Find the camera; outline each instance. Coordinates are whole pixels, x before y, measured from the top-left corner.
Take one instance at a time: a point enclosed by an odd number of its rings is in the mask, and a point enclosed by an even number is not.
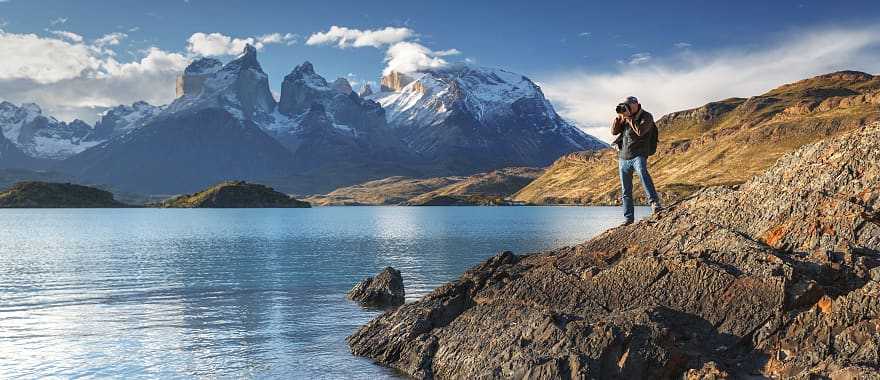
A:
[[[626,113],[629,111],[628,107],[626,103],[621,103],[616,106],[616,113],[621,114]]]

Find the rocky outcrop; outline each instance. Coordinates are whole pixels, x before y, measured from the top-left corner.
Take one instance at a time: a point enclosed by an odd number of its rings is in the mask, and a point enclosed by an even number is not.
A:
[[[414,80],[411,76],[395,71],[393,71],[388,74],[382,77],[380,81],[380,90],[384,92],[392,92],[399,91],[410,83]]]
[[[387,267],[375,277],[367,277],[352,288],[347,295],[348,299],[356,301],[365,306],[378,307],[392,307],[402,305],[405,301],[405,291],[401,274],[399,271],[391,267]]]
[[[770,377],[777,378],[868,378],[879,369],[880,283],[875,275],[880,268],[880,146],[880,123],[803,147],[783,157],[765,173],[737,187],[709,187],[657,214],[633,225],[615,228],[581,245],[530,255],[505,252],[467,271],[457,280],[440,287],[420,300],[382,314],[347,338],[352,351],[417,378],[625,378],[629,379]]]
[[[202,191],[192,194],[178,196],[153,205],[154,207],[171,208],[309,208],[310,204],[276,191],[270,187],[258,184],[249,183],[242,181],[226,181],[218,184]]]
[[[361,98],[366,97],[372,95],[373,93],[372,87],[367,83],[368,84],[364,84],[361,90],[358,94]]]
[[[845,71],[818,76],[782,86],[763,94],[746,99],[732,98],[710,103],[694,109],[671,113],[657,120],[660,131],[660,143],[657,154],[650,158],[650,167],[654,183],[667,203],[681,199],[706,186],[740,184],[764,171],[780,157],[804,145],[857,128],[865,123],[880,120],[880,77],[858,72]],[[544,174],[513,197],[517,201],[535,204],[620,204],[620,191],[615,150],[606,150],[601,152],[567,156],[556,161]],[[636,190],[636,196],[644,200],[642,191]]]
[[[4,191],[0,192],[0,208],[109,208],[130,207],[115,200],[113,194],[107,191],[85,186],[68,183],[59,183],[29,181],[17,183]]]
[[[347,79],[339,77],[335,80],[332,85],[333,89],[345,95],[350,95],[353,91],[351,85]]]
[[[204,82],[222,68],[222,62],[216,59],[210,58],[201,58],[192,62],[177,79],[176,84],[176,96],[179,97],[186,95],[193,96],[197,96],[201,94],[204,88]]]

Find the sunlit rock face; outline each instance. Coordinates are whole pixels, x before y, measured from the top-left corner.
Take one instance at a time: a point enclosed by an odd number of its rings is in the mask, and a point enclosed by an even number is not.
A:
[[[179,97],[186,95],[197,96],[203,91],[205,81],[215,73],[222,68],[222,64],[219,60],[211,58],[202,58],[192,62],[185,70],[184,73],[177,78],[176,87],[176,96]]]

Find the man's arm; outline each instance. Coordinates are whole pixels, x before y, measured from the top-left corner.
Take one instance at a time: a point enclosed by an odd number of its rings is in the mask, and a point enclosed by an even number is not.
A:
[[[612,126],[612,134],[615,135],[622,133],[624,126],[623,119],[621,116],[617,116],[617,118],[613,121]]]
[[[627,120],[632,127],[637,136],[641,136],[645,134],[655,127],[655,124],[652,116],[650,113],[644,112],[637,122],[631,118]]]

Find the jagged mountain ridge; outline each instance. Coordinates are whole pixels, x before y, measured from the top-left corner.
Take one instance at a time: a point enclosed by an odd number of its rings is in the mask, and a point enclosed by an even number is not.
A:
[[[405,121],[398,116],[415,111],[388,100],[395,95],[387,91],[375,95],[366,86],[360,96],[344,77],[329,83],[306,61],[284,78],[278,103],[273,97],[253,46],[248,46],[239,57],[225,64],[211,57],[194,60],[185,70],[176,83],[177,98],[167,106],[155,107],[142,102],[107,110],[93,127],[76,122],[77,150],[49,157],[49,161],[65,160],[56,167],[82,177],[86,181],[111,181],[105,184],[131,191],[141,191],[146,180],[164,182],[150,187],[149,191],[184,192],[229,179],[265,180],[282,190],[302,194],[322,193],[339,187],[390,176],[428,177],[469,174],[511,166],[544,166],[563,153],[605,146],[560,118],[535,84],[524,77],[501,70],[459,66],[416,73],[414,80],[401,73],[396,90],[401,96],[421,101],[429,107],[419,113],[420,120]],[[209,160],[220,151],[207,149],[215,137],[213,128],[225,130],[218,135],[228,139],[237,133],[226,127],[235,124],[242,128],[242,144],[257,144],[245,149],[232,149],[233,143],[217,142],[216,146],[235,151],[241,161],[225,174]],[[186,167],[196,168],[198,180],[179,182]],[[165,140],[173,135],[204,150],[201,157],[181,142]],[[146,156],[152,144],[159,144],[166,157]],[[437,123],[427,124],[420,122],[426,113],[435,113]],[[127,157],[125,151],[140,152],[141,157]],[[157,125],[161,131],[143,131]],[[149,160],[167,162],[159,167]],[[250,173],[244,167],[262,168]],[[177,157],[177,162],[167,161],[167,157]],[[433,80],[431,87],[419,87]],[[217,125],[203,125],[209,120]],[[151,173],[138,173],[149,168]]]
[[[464,64],[454,64],[447,67],[408,74],[393,72],[382,79],[382,91],[369,97],[378,101],[386,110],[388,123],[404,141],[407,147],[430,160],[442,163],[452,171],[475,172],[510,166],[547,166],[561,155],[578,150],[591,150],[604,148],[608,145],[588,135],[558,115],[539,87],[524,76],[507,71]],[[485,163],[481,166],[468,164],[475,162]]]
[[[219,68],[215,61],[204,59],[194,62],[193,70],[187,70],[178,85],[183,94],[143,125],[126,134],[111,139],[66,160],[58,166],[61,171],[71,173],[84,182],[110,184],[123,190],[144,192],[152,194],[175,194],[194,191],[231,178],[238,179],[268,178],[291,171],[292,154],[257,124],[266,121],[276,107],[269,91],[267,77],[256,60],[256,50],[250,47],[239,57]]]

